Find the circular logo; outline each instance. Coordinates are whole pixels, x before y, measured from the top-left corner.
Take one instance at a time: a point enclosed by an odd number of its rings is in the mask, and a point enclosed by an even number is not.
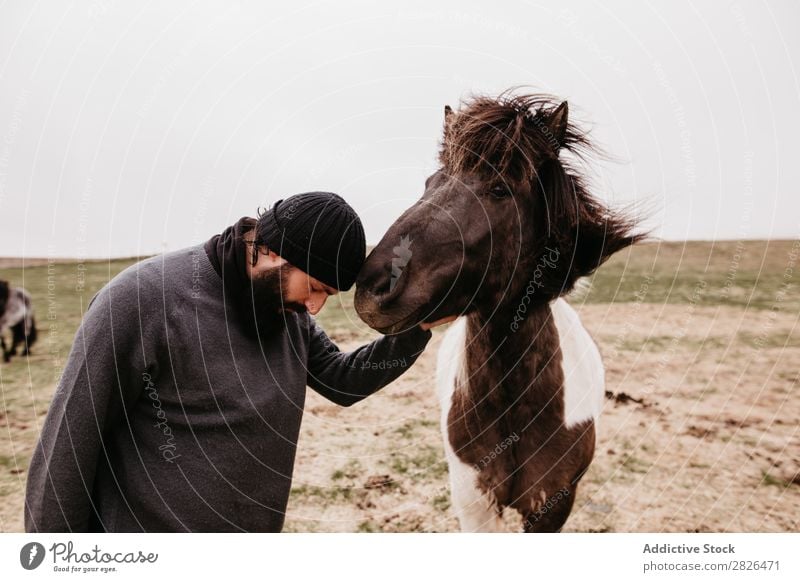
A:
[[[45,555],[45,549],[42,544],[35,542],[30,542],[23,546],[20,552],[20,562],[23,568],[27,570],[32,570],[38,567],[43,562]]]

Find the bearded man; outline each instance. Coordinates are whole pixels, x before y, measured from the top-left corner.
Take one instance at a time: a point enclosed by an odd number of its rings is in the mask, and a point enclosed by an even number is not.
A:
[[[30,464],[25,501],[25,527],[28,532],[281,531],[292,479],[297,442],[307,385],[338,405],[351,406],[393,381],[412,365],[431,337],[430,324],[421,324],[343,354],[314,320],[329,296],[351,288],[365,259],[365,237],[359,216],[340,196],[317,191],[284,199],[256,218],[245,217],[205,243],[152,258],[126,268],[93,297],[76,336]]]

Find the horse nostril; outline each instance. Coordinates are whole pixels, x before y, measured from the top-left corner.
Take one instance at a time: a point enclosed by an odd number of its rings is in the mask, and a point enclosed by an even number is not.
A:
[[[381,299],[390,294],[393,286],[392,285],[390,278],[382,278],[379,282],[374,285],[373,290],[374,294]]]

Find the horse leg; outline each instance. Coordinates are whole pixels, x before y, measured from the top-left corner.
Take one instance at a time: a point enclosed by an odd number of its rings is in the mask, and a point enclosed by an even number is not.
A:
[[[3,355],[3,359],[6,363],[10,361],[11,356],[6,346],[4,334],[0,334],[0,346],[2,349]]]
[[[10,351],[11,355],[17,355],[17,346],[20,344],[24,344],[25,340],[24,331],[24,323],[25,322],[21,321],[12,327],[12,342]]]
[[[29,329],[30,327],[26,318],[13,328],[13,345],[12,349],[16,354],[16,345],[20,344],[24,347],[21,355],[25,356],[29,355]]]
[[[24,356],[31,356],[31,349],[37,339],[37,332],[34,315],[30,303],[30,299],[26,297],[26,313],[25,313],[23,330],[24,338],[24,350],[22,354]]]

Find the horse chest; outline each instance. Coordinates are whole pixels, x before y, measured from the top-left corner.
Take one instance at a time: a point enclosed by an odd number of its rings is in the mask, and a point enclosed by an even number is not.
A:
[[[448,436],[454,451],[462,462],[471,466],[478,472],[481,488],[490,492],[501,503],[510,497],[515,480],[525,468],[526,462],[520,458],[520,453],[536,443],[544,443],[548,422],[541,418],[537,419],[535,409],[525,400],[514,402],[484,394],[483,398],[473,398],[464,390],[454,392],[448,418]]]
[[[461,385],[453,393],[448,419],[449,439],[459,459],[477,469],[479,486],[494,497],[502,505],[511,505],[518,496],[520,483],[529,484],[539,476],[546,474],[548,465],[552,463],[550,441],[564,429],[563,378],[560,366],[560,354],[556,351],[547,354],[537,353],[509,362],[498,360],[485,362],[481,368],[470,370],[469,385]]]

